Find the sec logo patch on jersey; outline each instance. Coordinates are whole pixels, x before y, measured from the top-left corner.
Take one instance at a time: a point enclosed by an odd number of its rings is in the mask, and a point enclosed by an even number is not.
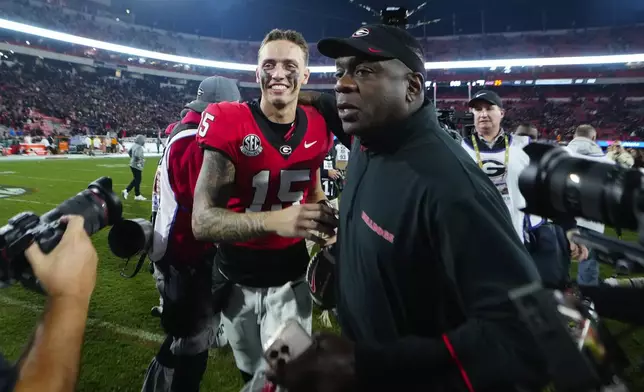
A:
[[[261,140],[258,136],[254,134],[250,134],[245,137],[240,148],[241,152],[245,155],[251,157],[257,156],[262,152],[263,148],[261,144]]]

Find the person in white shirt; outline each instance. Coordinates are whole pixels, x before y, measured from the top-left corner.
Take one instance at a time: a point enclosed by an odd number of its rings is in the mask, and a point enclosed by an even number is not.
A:
[[[51,152],[51,146],[49,142],[46,137],[42,137],[40,141],[40,145],[41,143],[45,148],[46,152],[49,153]]]
[[[97,136],[93,138],[93,144],[94,150],[101,150],[102,142],[101,137]]]
[[[85,141],[87,152],[89,156],[93,156],[94,155],[93,150],[93,141],[91,136],[89,135],[88,135],[85,140]]]
[[[334,142],[335,144],[334,149],[335,147],[335,163],[337,168],[341,169],[345,169],[348,162],[350,153],[349,149],[337,141],[337,137]]]
[[[470,111],[474,114],[475,131],[470,135],[463,138],[461,144],[465,150],[477,163],[499,190],[510,213],[515,230],[521,239],[525,240],[523,213],[516,209],[514,191],[508,187],[507,178],[509,165],[514,162],[521,163],[522,155],[517,153],[530,142],[529,137],[512,135],[508,133],[500,126],[505,113],[501,99],[494,91],[482,90],[475,94],[469,103]]]
[[[534,259],[545,285],[559,287],[568,275],[565,262],[569,263],[570,258],[586,258],[588,250],[584,247],[558,238],[556,229],[542,230],[543,235],[538,244],[531,230],[535,229],[546,222],[542,217],[528,216],[520,209],[525,208],[525,200],[518,189],[518,178],[521,171],[529,165],[529,158],[523,149],[531,141],[529,136],[507,134],[501,125],[505,112],[501,98],[494,91],[482,90],[475,94],[468,104],[474,116],[475,133],[463,139],[462,145],[495,185],[501,194],[510,213],[516,233],[532,253],[538,248],[544,256]],[[576,229],[576,223],[572,220],[568,222],[562,222],[569,240]],[[547,263],[540,262],[547,258]]]

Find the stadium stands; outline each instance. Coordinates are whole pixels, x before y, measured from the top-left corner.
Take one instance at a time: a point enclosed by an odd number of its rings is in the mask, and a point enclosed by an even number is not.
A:
[[[0,37],[12,45],[74,55],[77,59],[101,60],[90,67],[15,53],[0,55],[0,123],[4,127],[38,133],[101,133],[111,130],[154,135],[168,123],[175,120],[183,104],[192,99],[199,77],[177,81],[153,71],[162,69],[174,71],[178,75],[210,75],[217,73],[240,80],[244,97],[248,99],[258,97],[253,73],[209,69],[124,56],[114,53],[1,30]],[[588,122],[598,128],[604,138],[634,139],[644,132],[644,121],[639,105],[644,96],[639,84],[613,85],[498,87],[497,91],[505,98],[507,111],[505,125],[508,129],[527,121],[536,124],[544,137],[566,139],[575,125]],[[52,6],[35,0],[0,0],[0,17],[87,37],[167,53],[246,63],[255,63],[259,42],[233,41],[176,33],[130,24],[125,16],[117,21],[113,15],[95,5],[90,10],[86,2],[67,2],[67,7]],[[515,57],[536,57],[644,52],[644,25],[609,29],[580,30],[495,34],[480,36],[432,37],[424,42],[428,61]],[[510,71],[514,79],[542,77],[557,78],[644,77],[644,70],[632,67],[522,68],[518,70],[485,70],[433,71],[428,73],[428,79],[437,81],[490,79],[500,72],[505,78]],[[441,88],[437,99],[439,107],[465,111],[468,89],[462,88]],[[317,65],[329,64],[328,59],[321,58],[312,45],[311,63]],[[316,74],[311,83],[327,83],[326,90],[333,79],[327,74]],[[127,73],[129,64],[157,76]]]
[[[0,17],[81,36],[165,53],[251,64],[255,62],[259,42],[227,40],[173,32],[128,23],[125,15],[118,18],[106,13],[88,9],[85,3],[76,9],[54,6],[35,0],[0,0]],[[644,26],[622,26],[613,28],[584,29],[523,33],[510,33],[462,36],[430,37],[423,39],[427,61],[444,61],[532,57],[547,57],[606,54],[619,54],[644,52]],[[197,67],[165,63],[158,61],[147,61],[142,64],[140,59],[49,41],[31,39],[30,44],[36,46],[106,61],[115,61],[149,67],[178,70],[211,76],[214,70]],[[0,38],[23,45],[31,38],[21,34],[0,30]],[[310,45],[312,65],[332,65],[330,61],[316,52],[315,45]],[[220,71],[225,75],[253,82],[253,77],[247,73],[232,73],[228,71]],[[533,73],[554,72],[553,68],[544,69],[538,68],[528,71]],[[312,79],[331,79],[331,74],[315,74]],[[440,76],[446,72],[432,73]]]

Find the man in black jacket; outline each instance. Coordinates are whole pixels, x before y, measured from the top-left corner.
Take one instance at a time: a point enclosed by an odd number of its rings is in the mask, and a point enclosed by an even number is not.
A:
[[[308,391],[398,390],[431,391],[503,391],[530,390],[545,382],[542,359],[528,330],[509,300],[508,291],[540,280],[530,257],[514,230],[506,207],[498,191],[476,164],[439,126],[433,105],[424,97],[424,64],[421,46],[404,30],[384,25],[361,26],[349,39],[324,39],[318,45],[319,52],[336,60],[336,86],[337,111],[344,131],[339,137],[352,144],[348,174],[341,202],[336,277],[338,293],[337,310],[344,337],[327,334],[316,336],[312,348],[291,362],[274,369],[273,379],[291,392]],[[322,96],[316,104],[329,118],[334,105]]]

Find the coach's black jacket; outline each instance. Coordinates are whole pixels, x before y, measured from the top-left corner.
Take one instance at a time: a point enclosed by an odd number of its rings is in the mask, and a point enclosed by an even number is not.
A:
[[[518,384],[529,390],[545,382],[542,359],[530,334],[509,301],[508,294],[510,290],[538,280],[538,274],[530,256],[514,231],[508,211],[497,189],[465,151],[440,128],[432,105],[427,101],[420,110],[405,122],[378,131],[378,140],[367,146],[354,141],[347,173],[348,182],[341,197],[340,211],[338,277],[338,313],[343,333],[356,342],[356,370],[364,390],[464,391],[515,391]],[[320,110],[330,116],[332,104],[324,97],[319,102]]]

